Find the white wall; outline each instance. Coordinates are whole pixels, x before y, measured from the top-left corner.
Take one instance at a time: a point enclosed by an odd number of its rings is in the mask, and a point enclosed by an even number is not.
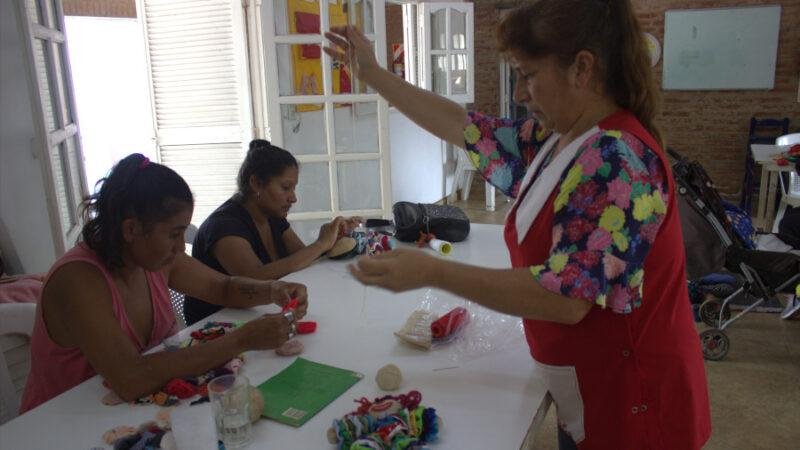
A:
[[[391,162],[392,196],[393,202],[404,201],[431,203],[441,200],[451,192],[453,175],[455,167],[452,151],[447,149],[444,142],[421,128],[393,107],[389,110],[389,133]]]
[[[33,146],[35,132],[28,85],[22,33],[18,26],[14,2],[0,0],[0,218],[1,226],[6,229],[8,238],[0,242],[4,254],[17,255],[19,264],[10,258],[8,272],[45,272],[56,258],[42,178],[42,170]]]

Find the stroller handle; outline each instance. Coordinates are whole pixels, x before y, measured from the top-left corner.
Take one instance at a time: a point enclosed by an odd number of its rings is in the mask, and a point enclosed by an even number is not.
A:
[[[679,153],[673,149],[668,147],[667,149],[667,153],[675,159],[679,161],[683,161],[685,158]]]

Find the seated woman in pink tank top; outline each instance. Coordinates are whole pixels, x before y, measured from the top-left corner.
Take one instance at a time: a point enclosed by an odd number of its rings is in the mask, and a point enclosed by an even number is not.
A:
[[[47,275],[38,308],[31,344],[31,369],[22,401],[21,412],[27,411],[99,373],[122,399],[129,401],[156,391],[173,378],[195,375],[221,365],[243,351],[277,348],[289,338],[290,324],[282,314],[266,315],[251,321],[231,333],[203,345],[167,352],[142,354],[175,332],[175,319],[169,299],[169,288],[224,307],[247,307],[271,303],[283,306],[292,298],[298,299],[297,317],[303,317],[307,307],[306,287],[300,284],[225,276],[185,254],[184,234],[193,213],[193,196],[186,182],[170,168],[151,162],[141,154],[132,154],[119,162],[102,182],[101,188],[86,202],[86,223],[82,231],[82,241],[60,258]]]

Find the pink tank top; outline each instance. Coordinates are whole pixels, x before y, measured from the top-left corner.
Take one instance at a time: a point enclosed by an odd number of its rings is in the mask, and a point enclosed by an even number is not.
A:
[[[43,317],[40,297],[30,345],[31,357],[31,366],[21,404],[20,413],[25,412],[68,390],[97,374],[78,347],[61,347],[50,339]],[[140,342],[129,321],[119,292],[110,273],[96,253],[83,243],[79,243],[59,259],[50,270],[45,280],[45,287],[51,275],[65,264],[78,261],[90,263],[100,270],[109,286],[113,311],[119,325],[139,351],[143,352],[159,344],[177,331],[175,317],[171,304],[166,280],[161,272],[146,272],[152,301],[153,325],[149,341],[145,343]]]

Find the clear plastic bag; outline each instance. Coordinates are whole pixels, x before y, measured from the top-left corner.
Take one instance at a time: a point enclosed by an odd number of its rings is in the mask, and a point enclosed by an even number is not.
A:
[[[521,319],[494,311],[460,297],[442,291],[427,289],[419,301],[418,306],[401,329],[394,333],[402,341],[423,349],[442,354],[457,362],[463,362],[475,359],[481,356],[500,351],[509,345],[524,339]]]

